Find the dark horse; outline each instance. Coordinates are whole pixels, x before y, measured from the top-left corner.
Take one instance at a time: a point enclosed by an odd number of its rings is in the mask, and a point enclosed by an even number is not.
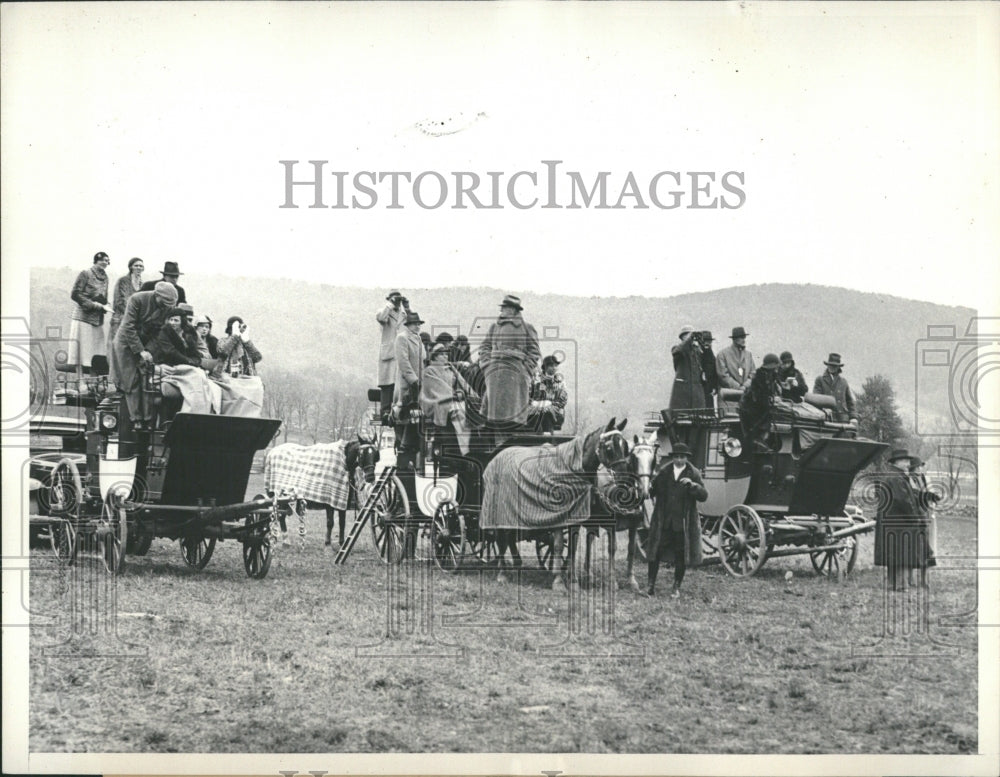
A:
[[[627,423],[627,419],[616,426],[613,417],[606,427],[596,429],[584,438],[582,446],[582,460],[580,469],[572,474],[583,484],[595,485],[599,467],[603,466],[616,479],[627,476],[628,462],[628,445],[622,433]],[[521,529],[496,529],[499,566],[498,581],[506,580],[504,555],[509,550],[514,568],[521,567],[521,560],[517,545],[521,533]],[[570,532],[570,547],[567,561],[562,561],[563,537],[562,526],[551,532],[554,548],[554,557],[560,560],[561,569],[552,568],[555,575],[552,587],[557,589],[562,585],[561,580],[567,562],[570,582],[574,582],[573,556],[575,549],[573,526]]]
[[[351,494],[355,501],[356,508],[361,507],[358,494],[360,482],[373,483],[375,478],[375,466],[379,458],[378,448],[373,442],[359,436],[357,440],[347,442],[344,449],[344,454]],[[346,509],[338,510],[330,505],[301,499],[302,509],[324,509],[326,513],[326,533],[324,545],[329,547],[335,522],[335,514],[339,515],[339,541],[342,546],[345,538]],[[283,515],[280,520],[281,532],[288,532]]]

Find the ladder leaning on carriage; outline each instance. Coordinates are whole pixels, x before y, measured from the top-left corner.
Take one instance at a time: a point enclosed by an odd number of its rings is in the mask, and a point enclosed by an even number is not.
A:
[[[721,563],[732,576],[750,577],[771,557],[808,553],[817,574],[838,576],[852,572],[858,553],[857,537],[874,529],[875,521],[866,519],[860,509],[847,503],[857,474],[888,448],[885,444],[859,438],[853,425],[832,421],[833,398],[808,393],[802,406],[777,401],[760,432],[746,433],[738,412],[740,390],[721,389],[718,409],[663,411],[646,419],[646,432],[655,432],[662,448],[667,440],[683,440],[694,450],[692,461],[703,473],[708,499],[700,507],[705,563]]]

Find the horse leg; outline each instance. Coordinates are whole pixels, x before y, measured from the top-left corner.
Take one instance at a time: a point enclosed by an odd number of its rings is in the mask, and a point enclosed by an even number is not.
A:
[[[564,547],[564,542],[563,531],[560,529],[555,529],[552,533],[552,570],[554,574],[552,585],[552,590],[565,592],[566,588],[562,578],[563,568],[562,555]]]
[[[346,509],[342,509],[338,511],[339,517],[339,545],[343,546],[345,539],[346,515]]]
[[[331,546],[332,542],[331,537],[334,524],[334,508],[325,505],[326,521],[326,533],[324,545],[327,546]],[[341,544],[343,544],[343,540],[341,537]]]
[[[627,578],[629,587],[636,592],[640,592],[641,590],[634,574],[634,563],[635,555],[638,539],[637,526],[630,524],[628,531],[627,564]]]
[[[496,534],[498,572],[496,579],[498,583],[504,583],[508,582],[508,578],[504,570],[504,558],[507,548],[510,543],[509,536],[509,530],[503,529],[497,529]]]

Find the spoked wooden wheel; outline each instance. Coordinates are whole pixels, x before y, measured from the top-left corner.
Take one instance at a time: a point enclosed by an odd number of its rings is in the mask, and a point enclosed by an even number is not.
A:
[[[836,577],[849,574],[853,571],[858,553],[858,545],[856,537],[850,536],[838,541],[846,546],[840,549],[810,552],[810,559],[817,575],[824,577]]]
[[[535,540],[535,545],[537,558],[541,567],[549,571],[553,571],[555,559],[555,548],[551,533]],[[564,540],[561,553],[559,557],[560,563],[559,568],[564,570],[569,554],[569,543],[570,541],[567,530],[562,530]]]
[[[405,521],[409,516],[408,500],[402,483],[395,474],[386,484],[372,507],[371,526],[373,542],[382,561],[387,564],[399,564],[404,556],[405,531],[403,525],[396,521]]]
[[[699,514],[701,534],[701,540],[703,557],[715,557],[718,553],[718,533],[720,524],[722,519],[718,517],[707,516]]]
[[[59,461],[51,476],[49,490],[49,513],[55,518],[50,527],[50,540],[54,553],[61,564],[72,564],[76,557],[78,540],[77,527],[80,516],[83,498],[82,484],[78,469],[74,462],[64,458]]]
[[[182,557],[188,566],[200,570],[206,566],[213,554],[217,542],[217,537],[208,537],[186,536],[179,539]]]
[[[128,525],[126,511],[120,498],[110,490],[103,503],[100,523],[97,528],[96,534],[102,547],[101,556],[108,571],[115,575],[123,569],[128,533]]]
[[[742,505],[737,505],[728,511],[719,523],[718,550],[722,564],[730,574],[739,577],[750,577],[764,564],[767,550],[766,529],[762,519],[753,508]]]
[[[138,556],[145,556],[150,549],[154,538],[152,533],[140,528],[136,522],[132,526],[129,530],[126,548],[126,553]]]
[[[431,543],[435,564],[442,570],[450,573],[455,572],[461,567],[466,546],[464,517],[459,513],[456,505],[450,501],[438,506],[433,516],[431,526]]]
[[[489,566],[497,564],[499,556],[499,546],[495,538],[484,536],[484,532],[480,531],[479,538],[475,540],[470,540],[469,545],[470,553],[482,563]]]

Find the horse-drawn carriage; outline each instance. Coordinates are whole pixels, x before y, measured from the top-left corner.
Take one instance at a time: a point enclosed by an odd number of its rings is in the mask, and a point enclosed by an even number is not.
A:
[[[30,523],[37,531],[47,531],[58,560],[72,565],[81,549],[92,549],[113,574],[121,570],[126,552],[144,556],[155,537],[177,539],[185,564],[201,570],[207,564],[218,541],[232,539],[242,543],[245,570],[250,578],[263,578],[269,570],[276,523],[298,506],[291,500],[265,496],[244,501],[254,453],[264,448],[278,431],[280,420],[174,412],[178,398],[162,397],[162,386],[152,378],[143,382],[142,399],[148,424],[132,424],[123,397],[111,393],[81,395],[80,405],[86,420],[68,437],[78,442],[77,450],[50,451],[33,457]],[[33,422],[32,431],[43,435],[70,423],[49,418]]]
[[[720,562],[730,574],[741,578],[753,575],[772,557],[808,554],[818,575],[841,575],[853,571],[858,551],[857,536],[873,530],[876,522],[866,519],[861,510],[848,502],[855,476],[888,448],[885,444],[857,438],[853,425],[831,421],[832,398],[807,394],[803,405],[777,402],[764,429],[745,432],[737,408],[740,392],[722,388],[718,409],[668,411],[646,420],[646,431],[655,432],[660,440],[683,439],[693,451],[693,463],[702,471],[709,499],[699,505],[705,563]]]

